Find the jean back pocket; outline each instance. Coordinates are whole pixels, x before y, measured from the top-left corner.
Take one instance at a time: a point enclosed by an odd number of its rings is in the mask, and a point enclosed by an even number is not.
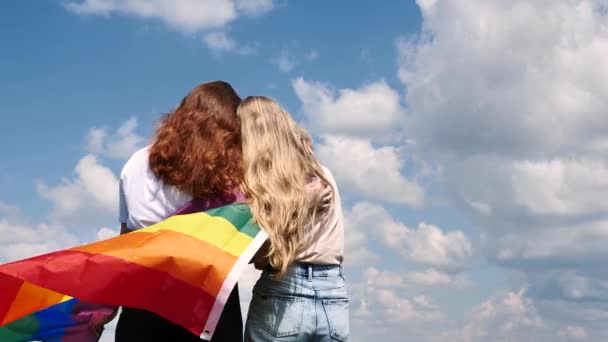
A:
[[[328,320],[330,331],[330,335],[333,339],[344,342],[348,341],[349,335],[349,300],[346,298],[342,298],[338,299],[323,299],[322,301]]]
[[[264,295],[254,295],[250,307],[249,319],[253,322],[250,322],[255,325],[259,324],[261,328],[277,338],[296,335],[300,333],[305,306],[304,298],[293,296],[262,294]]]

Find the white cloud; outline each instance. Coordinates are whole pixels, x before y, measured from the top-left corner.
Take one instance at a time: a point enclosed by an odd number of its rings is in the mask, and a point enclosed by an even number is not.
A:
[[[550,161],[517,161],[513,163],[512,185],[515,193],[515,200],[523,205],[531,212],[538,215],[577,215],[603,213],[608,212],[608,203],[604,200],[608,192],[608,166],[603,162],[596,160],[555,159]]]
[[[480,152],[496,150],[530,156],[540,153],[587,150],[592,142],[605,137],[606,123],[601,119],[606,102],[608,67],[594,67],[596,61],[608,52],[608,35],[605,31],[605,13],[596,9],[595,1],[540,2],[514,1],[510,2],[469,0],[464,2],[437,1],[423,8],[424,34],[419,41],[403,40],[398,44],[401,60],[399,76],[407,88],[407,103],[415,114],[413,122],[420,141],[448,151],[455,149]]]
[[[80,15],[103,15],[107,16],[116,13],[125,14],[148,19],[158,19],[174,29],[188,33],[193,33],[201,30],[221,28],[236,19],[241,13],[247,15],[257,15],[273,9],[273,0],[240,1],[226,0],[105,0],[84,0],[80,1],[71,1],[66,4],[67,9]]]
[[[81,215],[80,209],[100,209],[108,213],[116,213],[118,206],[118,180],[112,171],[108,168],[98,163],[96,157],[89,154],[82,158],[77,164],[75,168],[75,174],[73,179],[63,179],[60,184],[53,186],[49,186],[42,182],[38,184],[38,191],[41,196],[50,201],[53,205],[53,211],[51,215],[55,220],[62,220]]]
[[[18,209],[9,205],[4,203],[0,203],[0,263],[8,262],[22,259],[73,246],[79,244],[79,239],[75,236],[56,226],[52,226],[44,223],[33,225],[27,222]]]
[[[365,273],[361,282],[352,285],[354,302],[351,309],[351,314],[353,318],[355,325],[365,324],[366,326],[381,325],[388,325],[412,320],[431,321],[436,321],[444,318],[444,314],[440,310],[439,306],[433,300],[426,296],[420,295],[405,299],[404,292],[400,291],[398,284],[392,285],[391,280],[399,280],[398,275],[382,273],[376,269],[368,269]],[[388,279],[382,276],[389,275]]]
[[[374,267],[370,267],[363,272],[367,280],[373,279],[375,286],[380,288],[395,289],[409,289],[422,288],[426,289],[430,287],[442,287],[454,289],[463,289],[472,287],[472,283],[467,277],[462,274],[452,274],[436,270],[432,268],[421,271],[404,272],[381,270]]]
[[[236,3],[237,9],[241,10],[244,13],[250,15],[257,15],[268,12],[274,8],[273,0],[237,0]]]
[[[588,338],[589,336],[585,328],[578,326],[572,326],[568,325],[570,326],[566,326],[559,329],[558,333],[560,337],[569,338],[575,340],[584,340]]]
[[[99,240],[106,240],[115,237],[119,235],[119,231],[107,228],[108,227],[102,227],[102,228],[98,230],[96,236],[98,241]]]
[[[300,77],[292,81],[292,85],[298,97],[302,103],[302,108],[306,123],[317,133],[332,133],[352,135],[370,138],[384,138],[400,128],[401,123],[405,117],[405,111],[401,104],[398,92],[393,89],[383,80],[368,84],[356,89],[342,89],[337,92],[321,82],[309,82]]]
[[[461,274],[454,275],[436,270],[436,269],[431,268],[418,272],[409,272],[404,275],[406,281],[415,285],[422,286],[437,286],[461,289],[465,288],[469,288],[473,286],[472,282],[468,278]]]
[[[281,72],[286,73],[287,73],[291,72],[296,65],[297,63],[293,57],[292,57],[287,49],[282,49],[279,54],[279,55],[273,62],[278,68]]]
[[[257,50],[256,46],[249,44],[241,44],[232,39],[226,32],[222,31],[214,31],[216,32],[211,32],[204,35],[203,41],[209,48],[217,53],[228,52],[234,52],[238,54],[245,55],[253,55],[257,54]]]
[[[470,266],[473,252],[471,243],[461,231],[455,231],[444,233],[439,227],[421,222],[417,228],[410,228],[400,222],[395,221],[389,213],[382,207],[374,204],[362,202],[354,205],[351,212],[349,221],[351,225],[363,227],[368,230],[370,235],[395,252],[413,262],[436,267],[450,269],[462,269]]]
[[[535,339],[536,331],[545,327],[544,321],[539,315],[532,299],[525,296],[525,289],[522,289],[517,292],[509,292],[503,295],[487,300],[472,310],[470,320],[463,328],[461,334],[463,341],[502,341],[526,339]]]
[[[467,211],[475,225],[480,228],[482,249],[492,262],[523,271],[532,289],[542,288],[548,291],[531,291],[529,297],[551,301],[568,299],[572,308],[577,302],[595,298],[608,280],[608,274],[599,271],[606,258],[608,208],[604,199],[608,196],[608,124],[605,113],[608,103],[608,66],[600,61],[608,52],[608,14],[605,1],[576,0],[570,1],[511,1],[489,0],[439,1],[419,0],[423,19],[423,32],[417,37],[398,40],[399,64],[398,76],[404,85],[408,111],[407,128],[416,143],[416,153],[441,164],[444,183],[455,205]],[[607,308],[595,304],[598,312],[605,312]]]
[[[128,159],[132,154],[143,146],[145,139],[136,134],[137,122],[136,117],[132,117],[119,126],[114,133],[108,134],[107,129],[97,128],[92,128],[87,135],[86,147],[89,152],[98,155],[102,155],[113,159],[124,160]]]
[[[229,24],[241,16],[256,16],[271,11],[274,7],[274,0],[84,0],[80,1],[70,0],[64,5],[68,10],[79,15],[96,15],[109,16],[116,13],[148,19],[158,19],[172,29],[189,34],[193,34],[201,32],[207,32],[202,39],[205,44],[216,53],[231,52],[243,55],[257,55],[257,44],[242,44],[238,43],[228,36],[223,30],[227,28]]]
[[[335,136],[325,136],[320,144],[316,146],[316,152],[320,160],[331,169],[343,191],[389,203],[398,203],[413,207],[420,207],[424,202],[424,190],[419,184],[404,177],[401,172],[406,164],[398,148],[390,146],[374,147],[368,140]]]
[[[347,268],[358,269],[365,266],[377,264],[381,260],[380,256],[371,250],[369,244],[369,229],[358,222],[359,220],[349,209],[344,211],[345,226],[347,230],[345,234],[345,258],[344,263]]]

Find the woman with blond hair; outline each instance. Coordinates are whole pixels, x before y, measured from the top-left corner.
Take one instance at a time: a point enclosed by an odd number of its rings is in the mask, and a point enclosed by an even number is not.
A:
[[[245,329],[245,341],[347,341],[349,334],[348,300],[342,266],[344,250],[344,226],[339,195],[335,181],[330,171],[319,164],[312,151],[310,138],[277,103],[266,97],[247,97],[238,107],[237,114],[241,122],[242,146],[244,165],[244,178],[241,187],[249,202],[254,219],[269,235],[269,244],[255,259],[256,267],[262,269],[263,273],[254,288]],[[328,189],[331,195],[327,206],[318,205]]]

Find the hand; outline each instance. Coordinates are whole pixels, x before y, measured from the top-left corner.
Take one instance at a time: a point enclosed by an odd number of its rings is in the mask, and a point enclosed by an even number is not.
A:
[[[91,333],[97,336],[101,335],[104,329],[104,326],[111,321],[116,317],[118,310],[117,306],[110,315],[106,312],[99,313],[95,312],[91,315],[88,326]]]
[[[333,191],[331,186],[327,185],[323,188],[323,189],[320,195],[320,199],[319,208],[324,211],[329,209],[333,200]]]
[[[331,205],[334,196],[333,192],[332,187],[326,184],[324,184],[319,180],[317,179],[310,182],[305,185],[305,189],[306,193],[309,203],[311,209],[316,209],[320,211],[324,211],[328,209]]]

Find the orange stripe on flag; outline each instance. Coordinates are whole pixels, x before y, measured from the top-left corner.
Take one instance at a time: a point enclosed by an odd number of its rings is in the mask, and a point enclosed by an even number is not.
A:
[[[131,233],[115,238],[79,247],[73,248],[72,250],[115,257],[142,266],[166,273],[189,284],[202,289],[214,297],[220,290],[224,280],[237,260],[235,256],[209,243],[174,231],[162,230],[154,233],[142,232]]]
[[[28,282],[24,282],[18,292],[10,308],[0,325],[10,322],[28,315],[38,310],[43,309],[60,302],[64,297],[64,295],[35,285]]]

